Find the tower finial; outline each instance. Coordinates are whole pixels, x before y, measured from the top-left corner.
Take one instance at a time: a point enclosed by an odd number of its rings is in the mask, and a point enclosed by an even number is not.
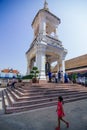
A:
[[[45,10],[49,10],[47,1],[45,0],[44,3],[44,8]]]

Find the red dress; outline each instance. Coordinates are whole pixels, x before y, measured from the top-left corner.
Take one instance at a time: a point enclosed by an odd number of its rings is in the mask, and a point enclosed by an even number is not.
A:
[[[62,102],[59,101],[58,104],[57,109],[57,113],[58,117],[61,117],[65,116],[63,109]]]

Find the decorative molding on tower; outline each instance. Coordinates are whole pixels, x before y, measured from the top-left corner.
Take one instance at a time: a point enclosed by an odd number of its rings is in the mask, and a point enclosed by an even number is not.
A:
[[[48,4],[46,0],[45,0],[44,5],[44,10],[45,10],[49,11]]]

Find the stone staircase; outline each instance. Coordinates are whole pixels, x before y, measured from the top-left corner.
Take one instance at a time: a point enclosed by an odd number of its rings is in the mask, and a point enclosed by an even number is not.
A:
[[[71,84],[59,84],[51,83],[48,83],[44,84],[27,84],[19,86],[18,86],[14,89],[10,89],[12,88],[8,87],[2,91],[2,100],[4,112],[6,114],[14,113],[18,112],[27,111],[40,108],[48,107],[52,106],[57,105],[58,96],[61,95],[63,96],[65,104],[66,103],[71,102],[84,99],[87,99],[87,88],[79,85]]]

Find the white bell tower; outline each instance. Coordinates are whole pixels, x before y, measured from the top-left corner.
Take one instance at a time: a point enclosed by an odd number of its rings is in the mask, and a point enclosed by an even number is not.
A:
[[[58,26],[60,23],[60,19],[54,15],[50,12],[48,6],[48,4],[45,0],[44,7],[44,8],[40,10],[39,11],[35,17],[32,23],[32,25],[34,32],[34,38],[38,36],[40,34],[45,35],[49,35],[53,36],[53,37],[58,39],[58,33],[57,35],[58,31]]]
[[[64,60],[67,53],[67,50],[65,49],[64,48],[61,41],[58,38],[58,26],[61,22],[61,20],[59,18],[49,11],[48,4],[45,0],[44,4],[44,8],[39,10],[34,19],[32,23],[32,27],[34,31],[34,36],[33,41],[30,46],[29,50],[26,52],[27,60],[27,73],[29,74],[30,71],[33,66],[36,65],[38,68],[40,72],[40,73],[39,77],[41,81],[46,80],[46,75],[48,71],[48,70],[51,71],[51,69],[46,70],[46,63],[49,63],[50,66],[52,62],[57,61],[58,63],[58,70],[64,71],[63,66],[64,66],[63,61]]]

